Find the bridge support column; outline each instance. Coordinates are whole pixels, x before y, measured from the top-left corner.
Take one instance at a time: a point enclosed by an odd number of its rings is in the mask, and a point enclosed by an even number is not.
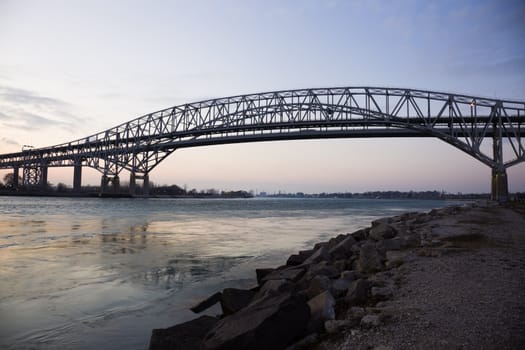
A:
[[[13,184],[12,184],[14,189],[17,189],[19,185],[19,167],[17,166],[16,165],[13,169]]]
[[[492,168],[492,178],[491,199],[500,202],[505,202],[509,200],[508,189],[508,183],[506,171],[505,169],[502,171]]]
[[[42,190],[46,190],[47,189],[48,181],[48,169],[47,165],[42,165],[41,168],[40,175],[39,184]]]
[[[494,135],[493,138],[493,156],[495,164],[492,168],[491,199],[500,202],[505,202],[509,200],[508,189],[508,184],[506,170],[503,159],[503,155],[501,115],[497,115],[500,117],[493,124]]]
[[[145,196],[149,196],[150,188],[149,180],[149,176],[146,172],[143,177],[143,195]]]
[[[100,191],[101,194],[106,193],[107,193],[108,186],[109,182],[109,177],[107,175],[103,175],[101,178],[101,182]]]
[[[136,176],[134,172],[131,172],[130,175],[129,189],[129,193],[132,197],[133,196],[136,194]]]
[[[150,185],[149,182],[149,176],[148,174],[140,175],[135,174],[137,173],[131,172],[130,175],[130,183],[129,187],[130,195],[132,195],[133,196],[137,194],[137,180],[141,180],[143,181],[142,186],[142,195],[145,196],[149,196]]]
[[[73,191],[76,193],[80,193],[81,191],[81,187],[82,169],[82,165],[80,164],[75,164],[74,167],[73,189]]]
[[[112,180],[112,187],[113,193],[118,193],[120,189],[120,180],[118,175],[115,175]]]

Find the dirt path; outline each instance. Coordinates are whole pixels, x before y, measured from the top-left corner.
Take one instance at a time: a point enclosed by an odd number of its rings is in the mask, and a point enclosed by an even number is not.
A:
[[[378,313],[382,315],[383,324],[370,329],[359,327],[343,331],[339,336],[333,336],[316,345],[316,349],[525,349],[525,212],[498,206],[488,206],[462,211],[456,215],[437,218],[423,225],[418,229],[430,240],[435,240],[435,246],[416,249],[410,252],[404,264],[388,273],[389,280],[395,281],[393,297],[389,300],[376,305]]]

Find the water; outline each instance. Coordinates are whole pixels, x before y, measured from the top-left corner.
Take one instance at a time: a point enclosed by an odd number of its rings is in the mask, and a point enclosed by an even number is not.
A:
[[[408,211],[425,211],[452,203],[443,201],[339,199],[135,199],[0,197],[0,348],[16,349],[39,348],[47,349],[64,348],[144,349],[148,346],[151,329],[166,327],[194,318],[188,307],[211,294],[228,286],[251,287],[255,285],[255,267],[275,267],[284,263],[289,255],[331,237],[367,226],[374,218],[394,215]],[[215,308],[207,312],[213,315],[221,311]]]

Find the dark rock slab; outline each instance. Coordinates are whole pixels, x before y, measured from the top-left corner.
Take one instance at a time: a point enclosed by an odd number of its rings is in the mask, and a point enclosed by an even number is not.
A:
[[[362,279],[358,279],[352,283],[348,290],[345,300],[351,305],[359,305],[364,303],[367,301],[369,292],[369,284],[366,280]]]
[[[256,300],[266,298],[272,296],[276,296],[283,293],[291,292],[294,288],[294,284],[288,280],[282,279],[277,280],[269,280],[265,282],[257,293],[252,300]]]
[[[330,290],[332,294],[335,298],[339,298],[340,297],[345,296],[349,288],[353,282],[350,280],[342,278],[332,281],[332,285]]]
[[[195,313],[199,313],[209,308],[215,304],[221,301],[222,292],[217,292],[206,299],[202,301],[189,309]]]
[[[383,270],[382,258],[376,248],[374,243],[370,242],[362,245],[359,253],[359,257],[357,261],[357,267],[360,272],[367,273],[372,273]]]
[[[336,302],[330,291],[326,291],[313,298],[308,301],[308,305],[310,309],[310,321],[308,327],[309,331],[315,331],[322,330],[325,321],[335,319],[335,306]]]
[[[375,220],[371,222],[372,226],[372,228],[377,227],[383,225],[392,223],[393,219],[390,217],[384,217]]]
[[[324,244],[319,246],[309,258],[304,261],[303,265],[315,264],[321,261],[324,261],[329,259],[330,257],[328,253],[329,248],[327,244]]]
[[[310,279],[316,276],[321,275],[326,276],[329,278],[337,278],[340,274],[340,273],[339,269],[335,266],[325,261],[322,261],[316,264],[312,264],[309,268],[307,272],[306,277]]]
[[[343,259],[348,257],[353,254],[351,249],[352,247],[356,242],[356,241],[354,237],[350,235],[348,235],[342,240],[340,242],[330,249],[328,253],[332,259]]]
[[[199,350],[202,340],[209,331],[216,325],[219,320],[213,317],[207,316],[202,316],[196,319],[164,329],[154,329],[150,339],[149,350],[164,350],[168,349],[177,350]]]
[[[373,239],[377,241],[385,239],[388,239],[392,238],[396,236],[397,232],[394,227],[388,224],[385,223],[381,223],[376,225],[371,228],[369,234],[369,238]]]
[[[202,344],[202,350],[218,349],[223,350],[251,349],[255,350],[282,349],[303,335],[310,316],[310,310],[304,298],[294,294],[287,293],[274,297],[270,297],[255,301],[238,312],[220,320],[206,336]]]
[[[305,268],[301,267],[290,267],[283,269],[279,270],[275,270],[271,272],[262,279],[263,283],[269,280],[278,280],[283,279],[292,281],[296,282],[303,276],[305,272]]]
[[[256,293],[254,291],[241,289],[231,288],[227,288],[222,291],[222,295],[220,301],[222,310],[224,315],[229,315],[234,313],[247,306],[251,301]]]
[[[330,290],[332,283],[329,277],[323,275],[319,275],[313,277],[310,282],[307,291],[306,289],[306,293],[309,298],[313,298],[323,292]]]
[[[348,235],[344,234],[339,234],[339,235],[335,237],[330,239],[327,243],[327,247],[329,251],[330,250],[336,246],[348,237]]]
[[[260,269],[256,269],[256,276],[257,282],[260,286],[263,282],[263,279],[272,272],[276,270],[272,268],[262,268]]]
[[[351,236],[357,241],[366,240],[368,236],[370,228],[366,228],[365,229],[361,229],[351,233]]]
[[[314,252],[313,248],[312,250],[307,250],[301,251],[300,250],[298,254],[292,254],[288,259],[286,263],[287,266],[295,266],[303,264],[305,260],[309,258]]]

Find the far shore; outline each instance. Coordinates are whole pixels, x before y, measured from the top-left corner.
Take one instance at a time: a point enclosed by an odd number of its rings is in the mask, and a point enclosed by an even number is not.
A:
[[[56,197],[76,197],[81,198],[85,197],[110,198],[196,198],[211,199],[216,198],[221,199],[236,198],[257,198],[280,199],[386,199],[401,200],[405,199],[410,200],[444,200],[473,201],[486,200],[490,199],[490,194],[486,193],[476,193],[460,194],[443,193],[436,191],[421,191],[417,192],[413,191],[404,192],[400,191],[372,191],[360,193],[341,192],[321,193],[305,193],[301,192],[293,193],[285,193],[267,194],[266,192],[254,193],[251,191],[240,190],[236,191],[220,191],[216,190],[208,191],[196,191],[198,190],[185,191],[179,188],[173,194],[168,191],[156,190],[147,195],[141,193],[131,194],[126,191],[101,193],[98,189],[91,187],[80,192],[75,192],[71,190],[63,191],[34,189],[36,190],[12,190],[0,189],[0,196]],[[525,195],[521,193],[517,193],[510,196],[512,201],[525,201]]]

